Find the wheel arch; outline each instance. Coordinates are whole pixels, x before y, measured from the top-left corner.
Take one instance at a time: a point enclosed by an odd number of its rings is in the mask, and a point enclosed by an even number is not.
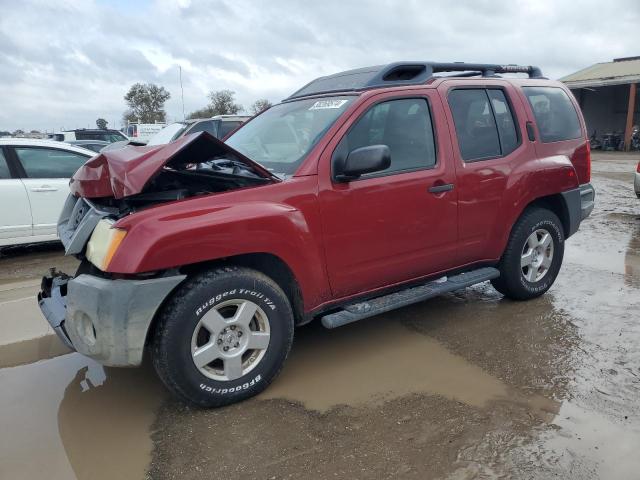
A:
[[[525,204],[518,214],[512,220],[508,228],[504,230],[501,235],[500,250],[496,257],[502,257],[506,248],[513,231],[519,219],[528,211],[535,208],[541,208],[546,209],[554,213],[560,220],[564,237],[566,239],[573,233],[570,214],[566,199],[562,193],[557,193],[538,197]]]
[[[209,269],[226,266],[237,266],[249,268],[259,271],[272,279],[280,286],[291,303],[296,325],[300,324],[304,322],[304,308],[303,295],[298,281],[293,271],[285,261],[276,255],[264,252],[258,252],[254,253],[241,254],[224,258],[187,265],[180,268],[180,272],[190,276]]]
[[[205,271],[226,266],[235,266],[251,268],[264,274],[276,282],[284,292],[291,304],[296,326],[309,322],[310,318],[304,314],[303,297],[299,284],[291,268],[280,258],[273,254],[261,252],[259,253],[243,254],[226,258],[190,264],[179,269],[180,273],[188,276],[192,276]],[[164,300],[157,310],[147,330],[145,345],[149,345],[154,334],[160,313],[168,301],[175,293],[175,289]]]
[[[519,218],[528,210],[534,208],[543,208],[552,211],[559,219],[562,225],[564,237],[567,238],[572,234],[571,229],[571,224],[569,208],[565,198],[562,194],[559,193],[537,198],[529,203],[525,207],[518,217]],[[515,224],[515,221],[512,228]]]

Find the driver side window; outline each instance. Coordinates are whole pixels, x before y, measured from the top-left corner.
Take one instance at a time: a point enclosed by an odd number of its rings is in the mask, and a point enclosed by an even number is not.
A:
[[[431,117],[428,102],[423,98],[409,98],[383,102],[373,106],[353,125],[341,142],[339,148],[350,152],[358,148],[373,145],[387,145],[391,153],[391,166],[382,172],[383,174],[435,167],[436,161],[436,151]]]

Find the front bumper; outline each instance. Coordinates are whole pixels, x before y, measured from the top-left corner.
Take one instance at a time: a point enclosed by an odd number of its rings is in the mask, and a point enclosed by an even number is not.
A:
[[[61,274],[54,274],[43,278],[42,289],[38,296],[38,302],[42,312],[53,329],[67,346],[107,366],[137,366],[141,363],[148,330],[157,310],[169,294],[186,276],[182,275],[141,280],[107,279],[91,275],[82,274],[74,278]]]
[[[564,200],[568,222],[568,231],[565,238],[567,238],[577,232],[581,222],[591,214],[595,204],[595,190],[591,184],[587,183],[579,186],[579,187],[562,193]]]

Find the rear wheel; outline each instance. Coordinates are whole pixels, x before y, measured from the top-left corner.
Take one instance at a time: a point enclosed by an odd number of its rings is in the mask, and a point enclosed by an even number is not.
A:
[[[559,272],[562,262],[564,250],[564,236],[561,222],[553,212],[542,208],[533,208],[526,211],[515,224],[506,248],[499,265],[500,277],[491,281],[493,285],[500,293],[510,298],[518,300],[525,300],[537,297],[545,293],[553,284]]]
[[[245,268],[228,267],[204,273],[187,281],[175,294],[162,310],[153,337],[153,362],[159,376],[171,391],[184,400],[203,407],[221,406],[248,398],[264,390],[282,368],[293,341],[293,314],[287,297],[275,282],[260,272]]]

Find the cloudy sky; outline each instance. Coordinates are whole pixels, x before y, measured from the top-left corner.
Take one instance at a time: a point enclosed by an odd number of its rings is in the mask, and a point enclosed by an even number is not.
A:
[[[183,69],[184,99],[186,113],[206,105],[206,92],[222,89],[234,89],[238,101],[247,107],[258,97],[277,102],[313,78],[341,70],[401,60],[427,60],[533,64],[541,66],[545,75],[556,78],[592,64],[618,57],[640,55],[640,2],[636,0],[585,1],[573,0],[502,1],[498,0],[387,1],[325,0],[314,1],[244,0],[0,0],[0,130],[93,127],[97,117],[105,117],[111,125],[119,127],[125,105],[122,97],[134,82],[152,82],[164,86],[172,95],[165,106],[170,120],[182,118],[178,65]]]

